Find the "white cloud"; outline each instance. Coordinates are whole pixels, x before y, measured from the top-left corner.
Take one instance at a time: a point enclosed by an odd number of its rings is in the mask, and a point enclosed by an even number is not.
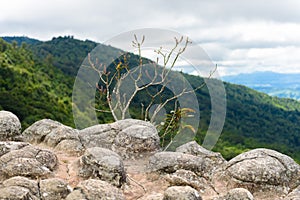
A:
[[[275,1],[271,0],[260,1],[256,0],[247,0],[243,1],[237,0],[205,0],[201,1],[193,0],[182,1],[160,0],[145,1],[129,0],[125,2],[113,0],[109,1],[101,0],[26,0],[10,0],[1,3],[0,12],[0,35],[25,35],[44,40],[50,40],[53,36],[64,35],[73,35],[77,38],[95,40],[99,42],[105,41],[113,36],[123,32],[139,28],[160,28],[174,30],[186,35],[201,45],[214,62],[218,64],[220,74],[237,73],[246,71],[267,70],[290,72],[300,71],[299,59],[300,37],[300,1],[296,0]],[[184,66],[183,62],[178,64]]]

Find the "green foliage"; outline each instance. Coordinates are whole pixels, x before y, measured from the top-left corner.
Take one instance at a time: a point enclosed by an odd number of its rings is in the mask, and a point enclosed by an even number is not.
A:
[[[1,109],[8,110],[16,114],[21,120],[23,129],[27,127],[36,121],[45,118],[50,118],[64,123],[68,125],[73,125],[71,110],[71,104],[72,80],[69,78],[64,76],[60,70],[50,65],[46,65],[33,60],[32,54],[27,50],[21,47],[14,47],[0,39],[0,49],[5,49],[0,52],[0,103]]]
[[[69,37],[59,37],[47,42],[42,42],[21,47],[14,48],[9,44],[0,39],[0,108],[14,112],[21,120],[24,128],[36,121],[45,118],[51,118],[68,125],[73,125],[71,105],[71,95],[75,74],[85,56],[96,44],[89,41],[79,41]],[[275,98],[242,86],[225,83],[227,95],[227,114],[224,129],[220,138],[214,149],[221,152],[225,158],[229,159],[238,154],[248,149],[262,147],[274,149],[291,156],[300,162],[300,102],[289,99]],[[200,126],[195,138],[200,144],[202,143],[210,121],[211,113],[211,103],[208,88],[204,87],[196,92],[201,115]],[[131,116],[141,119],[141,109],[136,109],[142,102],[146,105],[150,97],[141,92],[132,102]],[[194,88],[198,86],[204,81],[200,77],[184,74],[185,77]],[[110,114],[98,112],[99,123],[105,123],[113,120]],[[120,51],[107,46],[103,51],[103,61],[109,52]],[[130,66],[135,65],[134,56],[130,56]],[[83,122],[88,121],[85,114],[81,113]],[[167,106],[166,111],[168,113],[175,107]],[[107,105],[103,104],[97,109],[105,109]],[[165,99],[156,99],[158,104]],[[150,91],[159,89],[159,87],[153,87]],[[168,96],[168,90],[164,95]],[[28,50],[32,50],[33,54]]]

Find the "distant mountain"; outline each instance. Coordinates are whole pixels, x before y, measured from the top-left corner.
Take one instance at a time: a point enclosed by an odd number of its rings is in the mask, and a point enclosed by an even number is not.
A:
[[[226,76],[222,77],[222,80],[228,82],[236,84],[244,85],[251,88],[268,94],[274,96],[285,98],[290,98],[300,100],[300,74],[287,74],[271,72],[255,72],[253,73],[245,74],[241,74],[230,76]]]
[[[42,43],[42,42],[36,39],[31,38],[24,36],[6,36],[1,38],[3,39],[3,40],[9,43],[13,43],[15,41],[19,47],[22,43],[24,43],[28,44],[33,45],[37,44]]]
[[[8,110],[13,112],[21,119],[23,128],[27,127],[32,123],[40,119],[49,118],[59,121],[67,125],[74,126],[72,116],[72,104],[71,100],[73,83],[76,75],[76,71],[86,55],[97,43],[90,41],[83,41],[77,40],[71,37],[58,37],[46,42],[24,45],[17,47],[4,41],[0,37],[0,109]],[[274,149],[291,156],[300,162],[300,102],[290,99],[281,99],[276,97],[272,97],[244,86],[225,83],[225,87],[227,95],[227,115],[224,128],[221,136],[214,150],[219,151],[228,159],[248,149],[260,147],[264,147]],[[199,104],[201,114],[200,127],[196,138],[201,144],[209,125],[211,114],[211,101],[208,89],[204,87],[196,93]],[[204,81],[201,77],[184,74],[184,75],[194,88]],[[113,47],[105,46],[101,60],[105,60],[106,55],[115,51],[121,51]],[[100,123],[105,123],[111,120],[111,116],[99,112],[98,116]],[[129,63],[133,66],[137,61],[136,57],[131,56]],[[299,79],[293,78],[292,80],[296,83]],[[270,83],[266,81],[261,83],[265,84]]]

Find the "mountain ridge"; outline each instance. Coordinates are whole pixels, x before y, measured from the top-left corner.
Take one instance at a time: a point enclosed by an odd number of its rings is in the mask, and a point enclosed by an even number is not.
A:
[[[74,56],[66,56],[70,53],[77,55],[84,55],[86,43],[67,36],[68,37],[59,37],[49,41],[40,43],[37,46],[27,45],[27,47],[13,47],[12,45],[2,41],[0,47],[0,57],[2,61],[1,67],[0,76],[4,77],[0,80],[0,108],[12,111],[20,117],[23,127],[25,128],[35,121],[45,118],[50,118],[61,122],[67,125],[74,126],[72,122],[71,95],[72,88],[75,76],[76,67],[80,66],[79,60],[73,60]],[[265,147],[277,150],[291,156],[298,161],[300,161],[300,140],[298,139],[300,134],[300,127],[297,122],[300,120],[300,103],[294,100],[272,97],[243,86],[235,85],[229,83],[225,83],[225,87],[227,94],[227,115],[224,128],[221,136],[214,150],[219,151],[223,154],[225,158],[229,159],[242,152],[252,148]],[[210,118],[210,95],[208,89],[204,87],[196,93],[200,108],[201,113],[200,128],[197,134],[196,139],[201,145],[209,124]],[[184,75],[193,86],[196,86],[204,81],[199,77],[185,74]],[[102,113],[98,113],[99,123],[104,123],[111,122],[112,119]],[[49,56],[56,59],[63,67],[55,66],[53,61],[45,59]],[[45,47],[47,47],[47,53],[45,57],[39,56]],[[35,93],[40,94],[33,98],[30,93],[33,86]],[[26,79],[22,78],[24,73],[31,76]],[[39,109],[27,106],[28,101],[30,106],[36,105]],[[41,77],[39,81],[35,81],[38,75]],[[44,80],[49,84],[43,85]],[[17,101],[18,97],[23,101]],[[77,46],[78,43],[85,44]],[[73,44],[73,48],[68,47]],[[2,49],[6,46],[6,51]],[[61,49],[56,49],[59,45]],[[38,93],[36,88],[40,88]],[[6,97],[10,97],[10,102]]]

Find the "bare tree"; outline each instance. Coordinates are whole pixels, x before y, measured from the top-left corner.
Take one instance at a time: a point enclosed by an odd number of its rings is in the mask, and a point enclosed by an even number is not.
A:
[[[96,88],[98,89],[100,96],[108,106],[109,110],[97,110],[101,112],[110,112],[112,115],[115,121],[129,117],[129,109],[134,99],[140,91],[145,91],[148,96],[148,103],[146,104],[141,103],[141,114],[143,120],[149,121],[155,125],[157,116],[167,104],[174,103],[173,109],[174,107],[173,113],[165,117],[166,124],[164,126],[164,134],[161,136],[165,136],[171,132],[174,128],[175,124],[174,122],[179,123],[180,118],[188,116],[187,112],[193,112],[192,109],[185,108],[178,106],[178,101],[175,100],[188,94],[193,93],[204,86],[205,82],[195,87],[190,87],[188,82],[180,72],[174,70],[175,65],[179,58],[186,50],[191,42],[188,38],[174,38],[174,46],[166,53],[162,47],[155,51],[157,54],[156,62],[152,62],[144,63],[144,60],[142,56],[142,46],[145,40],[145,36],[143,36],[140,41],[135,34],[132,43],[133,47],[137,49],[138,55],[138,65],[134,67],[129,66],[126,54],[122,55],[122,60],[114,64],[114,68],[112,69],[105,65],[93,62],[90,55],[88,57],[89,66],[98,73],[100,81],[96,84]],[[161,98],[167,90],[172,91],[172,95],[165,95],[164,99],[161,102],[157,103],[157,99]],[[187,125],[181,128],[189,128],[194,131],[192,128]],[[210,73],[209,79],[211,77],[215,70]],[[153,90],[154,86],[156,89],[155,93]],[[171,84],[175,82],[178,84]]]

